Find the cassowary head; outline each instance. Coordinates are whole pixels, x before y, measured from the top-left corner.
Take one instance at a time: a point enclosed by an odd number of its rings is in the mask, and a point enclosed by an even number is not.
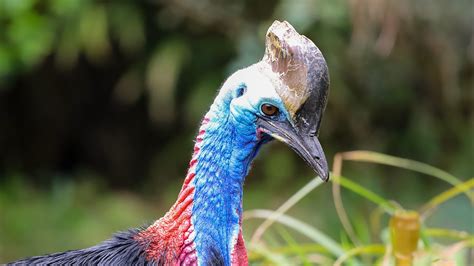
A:
[[[239,134],[256,134],[257,139],[263,142],[269,139],[276,139],[287,144],[306,161],[323,180],[327,181],[329,176],[328,168],[324,153],[317,137],[327,99],[329,87],[329,76],[327,66],[323,55],[313,42],[306,37],[297,33],[295,29],[287,22],[275,21],[267,31],[265,55],[261,61],[244,69],[239,70],[229,77],[222,87],[220,92],[214,104],[223,102],[230,105],[229,110],[237,128],[241,129]]]

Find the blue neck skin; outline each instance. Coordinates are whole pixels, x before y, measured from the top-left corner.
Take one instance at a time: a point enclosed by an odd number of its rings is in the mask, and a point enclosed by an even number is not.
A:
[[[232,249],[239,233],[242,209],[243,183],[251,163],[263,141],[259,140],[256,135],[255,115],[251,114],[242,114],[237,117],[229,109],[231,100],[230,96],[216,99],[206,117],[210,119],[206,127],[197,163],[193,182],[195,187],[192,215],[192,222],[194,226],[196,247],[199,265],[207,265],[219,258],[223,259],[225,265],[230,265]]]

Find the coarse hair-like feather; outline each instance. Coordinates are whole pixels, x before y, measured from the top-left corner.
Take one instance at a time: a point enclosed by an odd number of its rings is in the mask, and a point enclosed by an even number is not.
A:
[[[148,261],[145,252],[147,247],[146,243],[142,243],[135,240],[135,237],[141,229],[132,229],[127,231],[117,233],[111,238],[95,246],[86,249],[74,250],[41,256],[37,256],[28,258],[7,264],[8,265],[161,265],[164,264],[157,261]]]

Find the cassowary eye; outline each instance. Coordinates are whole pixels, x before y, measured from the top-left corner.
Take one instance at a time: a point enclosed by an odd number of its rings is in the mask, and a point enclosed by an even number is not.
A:
[[[279,111],[278,108],[273,105],[269,104],[264,104],[261,106],[261,110],[265,115],[270,116],[272,116],[277,115]]]

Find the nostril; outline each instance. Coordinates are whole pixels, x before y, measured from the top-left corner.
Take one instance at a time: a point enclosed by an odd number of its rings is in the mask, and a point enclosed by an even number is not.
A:
[[[315,150],[314,150],[310,152],[312,157],[316,160],[321,160],[321,154],[319,153]]]

